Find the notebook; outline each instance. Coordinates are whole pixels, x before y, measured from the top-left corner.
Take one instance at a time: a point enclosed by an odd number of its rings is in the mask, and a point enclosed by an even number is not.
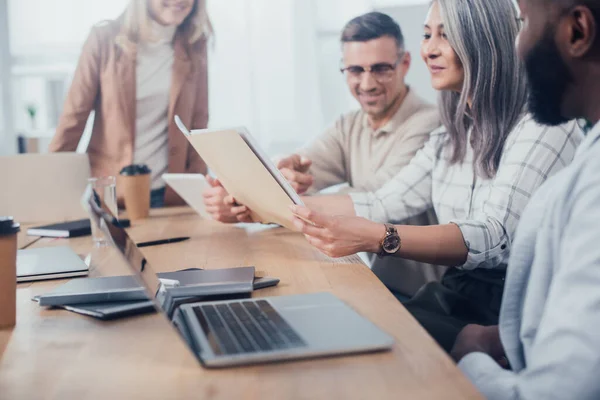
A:
[[[128,316],[153,312],[155,311],[155,309],[152,301],[148,300],[143,300],[139,301],[108,302],[100,303],[88,303],[73,305],[57,306],[76,313],[104,320]]]
[[[241,204],[247,205],[252,212],[253,220],[268,223],[275,223],[293,230],[292,221],[292,214],[288,207],[293,204],[302,205],[302,201],[286,179],[261,149],[247,130],[243,127],[217,130],[210,130],[206,129],[189,131],[179,118],[175,116],[176,124],[196,151],[216,175],[226,190]]]
[[[55,288],[51,291],[33,298],[42,306],[58,306],[105,302],[132,301],[147,300],[145,292],[141,286],[132,275],[80,279],[72,280]],[[239,267],[233,268],[210,270],[191,269],[158,274],[160,279],[178,281],[178,286],[170,289],[169,293],[174,298],[181,297],[241,293],[250,293],[253,289],[254,267]],[[169,305],[170,298],[164,304]]]
[[[27,234],[31,236],[55,237],[64,238],[75,237],[89,235],[91,234],[91,226],[89,218],[79,220],[34,227],[28,229]]]
[[[148,300],[136,300],[134,301],[110,302],[88,303],[72,305],[56,306],[69,311],[103,320],[114,319],[133,315],[149,313],[156,311],[152,301]],[[250,297],[250,293],[242,293],[240,294],[232,294],[208,296],[195,296],[179,298],[172,303],[169,315],[180,305],[192,302],[224,300],[230,300],[238,298],[246,298]],[[253,291],[268,287],[277,285],[279,282],[279,278],[267,277],[254,277]]]
[[[59,247],[49,247],[18,250],[17,255],[17,282],[22,282],[82,276],[87,275],[89,268],[78,255],[73,252],[69,246],[61,246]]]

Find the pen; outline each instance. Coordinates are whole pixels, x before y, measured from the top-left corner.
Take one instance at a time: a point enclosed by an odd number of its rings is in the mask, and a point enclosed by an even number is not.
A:
[[[164,244],[175,243],[183,241],[190,239],[190,237],[174,237],[176,238],[171,238],[158,240],[154,241],[142,242],[137,244],[137,247],[145,247],[159,245]]]

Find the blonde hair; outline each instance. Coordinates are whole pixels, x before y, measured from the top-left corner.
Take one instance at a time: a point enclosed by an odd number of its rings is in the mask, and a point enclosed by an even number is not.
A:
[[[154,39],[152,35],[150,22],[152,18],[150,14],[149,5],[149,0],[130,0],[128,5],[121,17],[122,23],[121,30],[116,39],[118,45],[127,50],[134,50],[138,44],[150,42]],[[190,13],[182,23],[177,28],[177,35],[183,35],[187,39],[187,43],[191,45],[200,40],[207,40],[213,35],[213,28],[206,10],[206,0],[194,0],[194,4]]]

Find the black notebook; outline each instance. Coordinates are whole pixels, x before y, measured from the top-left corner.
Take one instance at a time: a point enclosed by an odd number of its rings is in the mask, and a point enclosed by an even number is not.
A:
[[[58,237],[63,238],[83,236],[91,234],[91,227],[89,218],[80,220],[73,221],[42,226],[29,228],[26,233],[31,236]]]

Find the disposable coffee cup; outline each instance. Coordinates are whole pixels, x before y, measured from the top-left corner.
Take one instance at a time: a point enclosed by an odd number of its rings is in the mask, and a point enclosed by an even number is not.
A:
[[[117,190],[122,194],[128,218],[132,220],[148,218],[150,206],[151,171],[146,164],[135,164],[124,167],[119,174],[117,184]]]
[[[14,326],[16,322],[16,279],[17,234],[20,230],[20,225],[14,221],[12,217],[0,216],[0,329]]]

